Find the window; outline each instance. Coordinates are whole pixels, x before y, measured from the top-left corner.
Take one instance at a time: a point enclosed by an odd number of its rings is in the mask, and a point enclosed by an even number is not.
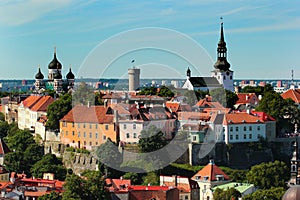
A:
[[[84,139],[86,136],[86,132],[84,132]]]
[[[240,139],[239,138],[239,135],[236,135],[236,140]]]
[[[247,130],[245,125],[244,127],[244,131],[246,131]]]
[[[91,145],[89,146],[92,146],[92,142],[88,143]]]
[[[77,123],[78,128],[80,128],[80,123]]]
[[[236,127],[236,131],[239,131],[239,127]]]
[[[230,76],[230,80],[232,80],[232,76]]]
[[[84,122],[83,127],[84,129],[86,127]]]
[[[249,139],[252,139],[252,134],[249,134]]]
[[[230,135],[230,140],[233,140],[233,135]]]
[[[194,135],[192,138],[192,141],[196,141],[197,139],[196,135],[195,137]]]
[[[63,131],[62,129],[61,134],[63,137]]]
[[[223,76],[223,79],[226,80],[226,76]]]
[[[90,133],[90,138],[92,138],[92,133]]]
[[[257,126],[257,130],[260,131],[260,126]]]
[[[259,133],[257,136],[257,138],[258,140],[261,136]]]
[[[108,130],[109,128],[109,126],[107,125],[105,125],[105,129]]]
[[[133,138],[137,138],[137,134],[135,132],[133,135]]]
[[[74,127],[74,122],[72,122],[72,127]]]
[[[223,142],[225,139],[225,135],[223,133]]]
[[[96,145],[98,145],[98,142],[96,142]]]
[[[136,124],[133,124],[133,129],[136,129]]]
[[[130,138],[130,134],[128,132],[126,135],[126,138]]]
[[[124,130],[125,129],[127,128],[125,123],[123,126]]]
[[[68,131],[66,131],[66,136],[68,136]]]
[[[104,140],[106,140],[106,136],[104,134],[103,139]]]
[[[89,124],[89,128],[92,129],[92,124]]]
[[[84,145],[86,145],[86,141],[84,141]]]
[[[98,129],[98,124],[95,124],[95,129]]]
[[[80,137],[80,132],[78,132],[78,137]]]
[[[246,139],[246,134],[244,134],[244,139]]]
[[[249,129],[249,131],[252,131],[252,126],[250,126]]]
[[[76,135],[75,134],[74,130],[73,132],[72,130],[72,136]]]
[[[223,132],[225,132],[225,127],[223,127]]]
[[[230,132],[234,131],[233,130],[233,127],[230,127]]]
[[[95,136],[95,138],[98,139],[98,133],[96,131]]]

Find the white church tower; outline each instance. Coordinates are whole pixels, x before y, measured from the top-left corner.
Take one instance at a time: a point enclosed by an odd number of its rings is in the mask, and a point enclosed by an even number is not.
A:
[[[226,43],[224,39],[223,22],[221,22],[221,27],[220,40],[218,44],[217,53],[217,60],[215,64],[214,65],[215,70],[213,72],[212,70],[211,76],[216,78],[220,84],[224,86],[224,89],[234,92],[233,75],[233,71],[230,70],[230,65],[227,60],[227,52]]]

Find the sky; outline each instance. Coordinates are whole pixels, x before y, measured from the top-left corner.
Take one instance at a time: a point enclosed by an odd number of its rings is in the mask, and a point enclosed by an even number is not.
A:
[[[216,50],[220,35],[220,17],[223,17],[224,29],[228,52],[228,60],[234,73],[234,79],[290,79],[292,68],[294,72],[294,79],[300,79],[299,49],[300,43],[300,0],[294,0],[187,0],[154,0],[148,1],[130,0],[0,0],[0,79],[33,79],[40,65],[42,73],[47,76],[47,67],[53,57],[54,46],[57,50],[57,57],[63,66],[63,75],[65,76],[70,66],[76,77],[103,78],[126,78],[128,68],[135,67],[141,68],[141,78],[184,78],[187,67],[192,68],[192,76],[210,76],[216,57]]]

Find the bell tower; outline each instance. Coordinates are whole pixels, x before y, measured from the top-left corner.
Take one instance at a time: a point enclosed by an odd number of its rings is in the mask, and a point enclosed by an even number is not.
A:
[[[221,16],[221,23],[220,40],[218,44],[217,51],[217,60],[215,64],[214,65],[215,70],[213,72],[212,70],[211,76],[216,78],[220,84],[221,84],[225,87],[223,88],[231,91],[234,92],[233,81],[233,71],[230,70],[230,65],[227,60],[227,50],[226,43],[224,37],[223,23],[223,19]]]

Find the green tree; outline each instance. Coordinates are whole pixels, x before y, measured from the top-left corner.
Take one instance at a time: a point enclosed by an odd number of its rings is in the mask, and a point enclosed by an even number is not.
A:
[[[140,184],[139,175],[139,174],[132,172],[128,172],[124,174],[123,177],[124,179],[128,179],[131,180],[131,184],[136,185]]]
[[[251,194],[247,195],[243,197],[243,200],[263,200],[265,199],[270,200],[268,199],[277,200],[281,200],[286,190],[285,188],[281,187],[274,187],[270,189],[258,190]]]
[[[274,161],[276,162],[263,163],[258,165],[252,166],[246,176],[248,181],[248,182],[252,183],[257,187],[261,189],[269,189],[272,187],[285,187],[286,185],[286,181],[288,181],[290,177],[289,174],[289,169],[285,163],[280,161]]]
[[[41,160],[37,161],[32,167],[30,171],[31,171],[32,175],[38,178],[42,178],[43,177],[43,173],[50,172],[48,173],[53,173],[55,174],[55,178],[61,180],[65,180],[65,179],[67,172],[66,168],[63,165],[62,161],[59,159],[53,154],[49,154],[51,153],[44,155]]]
[[[6,168],[10,171],[14,171],[19,173],[24,172],[28,175],[30,176],[31,175],[30,170],[33,164],[42,158],[43,152],[43,147],[36,143],[32,135],[29,131],[25,130],[19,130],[14,133],[10,133],[5,139],[8,146],[13,151],[8,153],[5,157],[5,162]]]
[[[70,175],[67,176],[66,181],[64,185],[65,190],[63,194],[63,200],[100,200],[107,199],[108,195],[104,188],[105,186],[105,181],[102,176],[102,174],[98,171],[92,171],[86,174],[86,178],[82,178],[74,174]]]
[[[241,193],[237,190],[234,188],[229,188],[231,189],[223,190],[218,188],[214,191],[213,195],[214,199],[217,200],[237,200],[241,197]]]
[[[170,97],[168,98],[174,97],[174,93],[170,88],[165,86],[161,86],[158,93],[157,94],[158,96],[165,97]]]
[[[141,95],[156,95],[157,93],[157,88],[156,88],[152,86],[151,87],[147,87],[142,89],[138,94]]]
[[[269,92],[273,92],[273,88],[270,84],[266,84],[266,86],[262,87],[264,86],[255,86],[257,87],[249,86],[245,86],[241,91],[241,93],[255,93],[257,96],[262,95],[262,97],[265,93]]]
[[[191,106],[193,106],[197,103],[199,99],[198,100],[197,93],[194,91],[187,90],[183,93],[184,99],[183,98],[184,103],[185,103]]]
[[[94,91],[92,87],[88,85],[84,82],[81,82],[76,90],[73,94],[72,99],[73,97],[73,104],[74,106],[78,104],[87,105],[96,105],[95,100],[96,100]]]
[[[218,102],[225,107],[229,108],[233,108],[233,107],[236,103],[238,99],[237,95],[235,93],[228,90],[226,90],[222,88],[218,88],[209,91],[211,98],[212,96],[212,101],[216,101]]]
[[[5,116],[1,111],[0,113],[0,122],[6,121],[5,120]]]
[[[62,200],[62,195],[54,191],[53,190],[50,194],[46,194],[37,198],[40,200]]]
[[[158,172],[150,172],[146,174],[143,178],[143,185],[149,185],[147,184],[154,185],[159,185],[159,177],[157,173]]]
[[[50,104],[47,109],[47,116],[48,120],[46,124],[46,128],[52,130],[58,130],[59,128],[59,120],[69,112],[72,108],[72,98],[71,94],[67,93],[63,95],[58,99],[51,104]]]
[[[0,121],[0,138],[3,138],[7,136],[9,128],[10,128],[8,123],[4,121]]]
[[[152,125],[148,127],[148,128],[141,131],[141,137],[138,144],[139,148],[142,153],[155,151],[160,149],[166,145],[167,143],[167,141],[164,136],[160,129],[153,125]]]

